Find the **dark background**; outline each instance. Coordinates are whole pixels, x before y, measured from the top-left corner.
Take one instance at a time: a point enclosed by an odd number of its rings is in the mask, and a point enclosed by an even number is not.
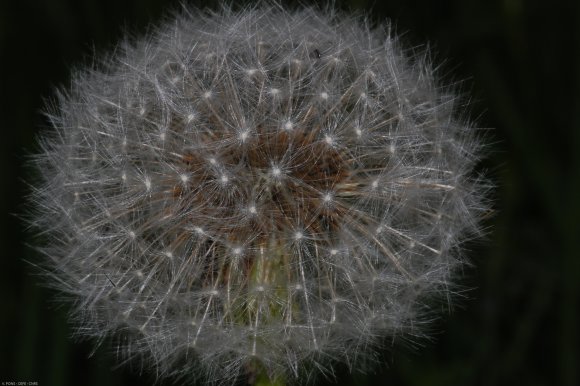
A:
[[[429,42],[434,48],[436,64],[443,62],[450,81],[463,80],[462,90],[472,98],[472,116],[479,117],[479,127],[488,128],[489,156],[480,166],[498,185],[493,197],[495,214],[486,224],[489,234],[486,240],[470,245],[474,268],[466,271],[462,283],[471,289],[435,326],[433,340],[420,342],[424,347],[401,346],[385,352],[375,373],[350,375],[344,368],[337,369],[337,382],[342,385],[580,385],[579,293],[580,287],[580,35],[580,4],[531,0],[379,1],[336,1],[339,8],[364,10],[376,21],[391,17],[409,45]],[[152,384],[153,379],[126,368],[114,369],[115,358],[102,347],[89,359],[93,344],[73,342],[67,322],[67,308],[54,302],[54,294],[37,284],[38,280],[24,260],[36,261],[40,258],[27,244],[25,228],[16,214],[25,212],[26,183],[34,176],[23,165],[27,155],[35,151],[35,136],[47,123],[39,111],[57,86],[66,85],[71,67],[89,63],[93,52],[107,52],[123,35],[123,29],[139,33],[177,3],[159,0],[116,1],[112,0],[0,0],[0,207],[0,381],[37,381],[41,385],[113,385]]]

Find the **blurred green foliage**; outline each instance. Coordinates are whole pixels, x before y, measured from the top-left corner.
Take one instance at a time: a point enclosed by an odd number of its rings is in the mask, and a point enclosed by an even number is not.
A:
[[[450,81],[459,80],[464,94],[472,100],[471,116],[479,117],[478,125],[484,128],[489,141],[488,156],[481,165],[498,185],[493,197],[495,214],[487,220],[488,239],[469,244],[474,267],[466,270],[462,284],[471,289],[457,297],[458,306],[433,325],[434,341],[417,341],[395,346],[381,354],[374,372],[350,375],[345,369],[337,369],[336,382],[341,385],[548,385],[574,386],[580,384],[580,337],[578,332],[580,304],[580,163],[580,2],[507,0],[402,1],[336,1],[336,5],[347,10],[362,10],[377,22],[391,17],[408,44],[432,43],[435,64],[443,62],[442,71]],[[26,183],[35,177],[24,166],[26,155],[35,152],[34,135],[48,124],[41,113],[46,98],[54,96],[54,86],[66,85],[71,67],[89,63],[91,54],[112,49],[125,30],[141,34],[166,11],[179,3],[159,0],[1,0],[0,5],[0,201],[0,381],[36,381],[43,385],[127,385],[153,383],[155,376],[139,376],[140,368],[115,368],[115,357],[103,346],[93,353],[93,342],[74,342],[70,336],[66,307],[54,301],[56,294],[38,285],[39,279],[24,260],[35,261],[40,258],[28,245],[24,226],[15,214],[25,212]],[[333,384],[320,379],[320,384]]]

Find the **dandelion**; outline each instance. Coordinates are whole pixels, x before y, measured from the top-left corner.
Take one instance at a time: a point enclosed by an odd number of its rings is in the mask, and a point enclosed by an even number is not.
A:
[[[464,263],[459,243],[477,233],[482,206],[482,185],[471,175],[480,147],[472,125],[462,118],[464,107],[449,89],[438,84],[427,55],[404,51],[387,25],[373,31],[357,18],[311,9],[288,11],[275,4],[234,11],[227,8],[215,13],[185,10],[147,36],[127,43],[92,68],[75,72],[70,89],[61,93],[49,115],[55,132],[44,134],[35,162],[43,179],[32,196],[37,209],[31,222],[48,237],[43,250],[50,262],[47,269],[53,283],[73,300],[78,335],[102,339],[112,336],[125,359],[139,358],[153,365],[160,376],[204,375],[206,380],[230,384],[238,376],[304,381],[313,370],[331,374],[334,362],[352,363],[371,354],[386,339],[410,333],[419,334],[432,298],[447,298],[451,292],[453,272]]]

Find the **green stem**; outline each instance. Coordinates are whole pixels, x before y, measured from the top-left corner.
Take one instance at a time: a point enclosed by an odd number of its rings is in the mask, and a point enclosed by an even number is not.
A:
[[[285,386],[284,380],[280,377],[279,377],[272,379],[264,372],[263,372],[257,376],[255,381],[254,386]]]
[[[276,295],[282,299],[286,298],[286,294],[287,278],[285,274],[285,267],[287,267],[285,250],[272,241],[272,245],[263,245],[260,249],[260,253],[254,257],[253,265],[249,275],[249,286],[260,285],[272,286],[276,290]],[[279,305],[274,302],[269,304],[265,309],[260,307],[260,299],[251,299],[247,304],[247,320],[251,320],[259,315],[261,322],[266,323],[277,322],[282,316],[282,311]],[[253,386],[286,386],[283,377],[279,376],[273,378],[269,375],[264,366],[258,359],[254,359],[251,364],[250,371],[253,375]]]

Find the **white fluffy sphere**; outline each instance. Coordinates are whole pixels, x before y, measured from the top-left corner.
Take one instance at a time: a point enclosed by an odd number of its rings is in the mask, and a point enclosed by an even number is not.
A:
[[[50,275],[61,290],[72,297],[80,335],[100,337],[117,335],[119,347],[128,357],[143,357],[164,375],[189,374],[195,367],[206,371],[208,378],[229,381],[241,372],[263,371],[272,377],[298,378],[304,368],[328,369],[334,361],[349,362],[384,339],[410,331],[423,320],[430,297],[448,297],[453,271],[463,263],[458,243],[477,232],[482,207],[482,186],[471,176],[479,145],[472,126],[461,118],[465,108],[449,90],[437,83],[426,55],[404,51],[387,25],[373,31],[359,19],[307,9],[290,12],[277,6],[262,6],[239,11],[223,10],[216,13],[182,12],[147,36],[121,45],[109,58],[74,75],[71,88],[61,94],[50,115],[56,132],[44,134],[36,161],[43,179],[34,195],[37,209],[33,222],[49,236],[43,251],[50,259]]]

